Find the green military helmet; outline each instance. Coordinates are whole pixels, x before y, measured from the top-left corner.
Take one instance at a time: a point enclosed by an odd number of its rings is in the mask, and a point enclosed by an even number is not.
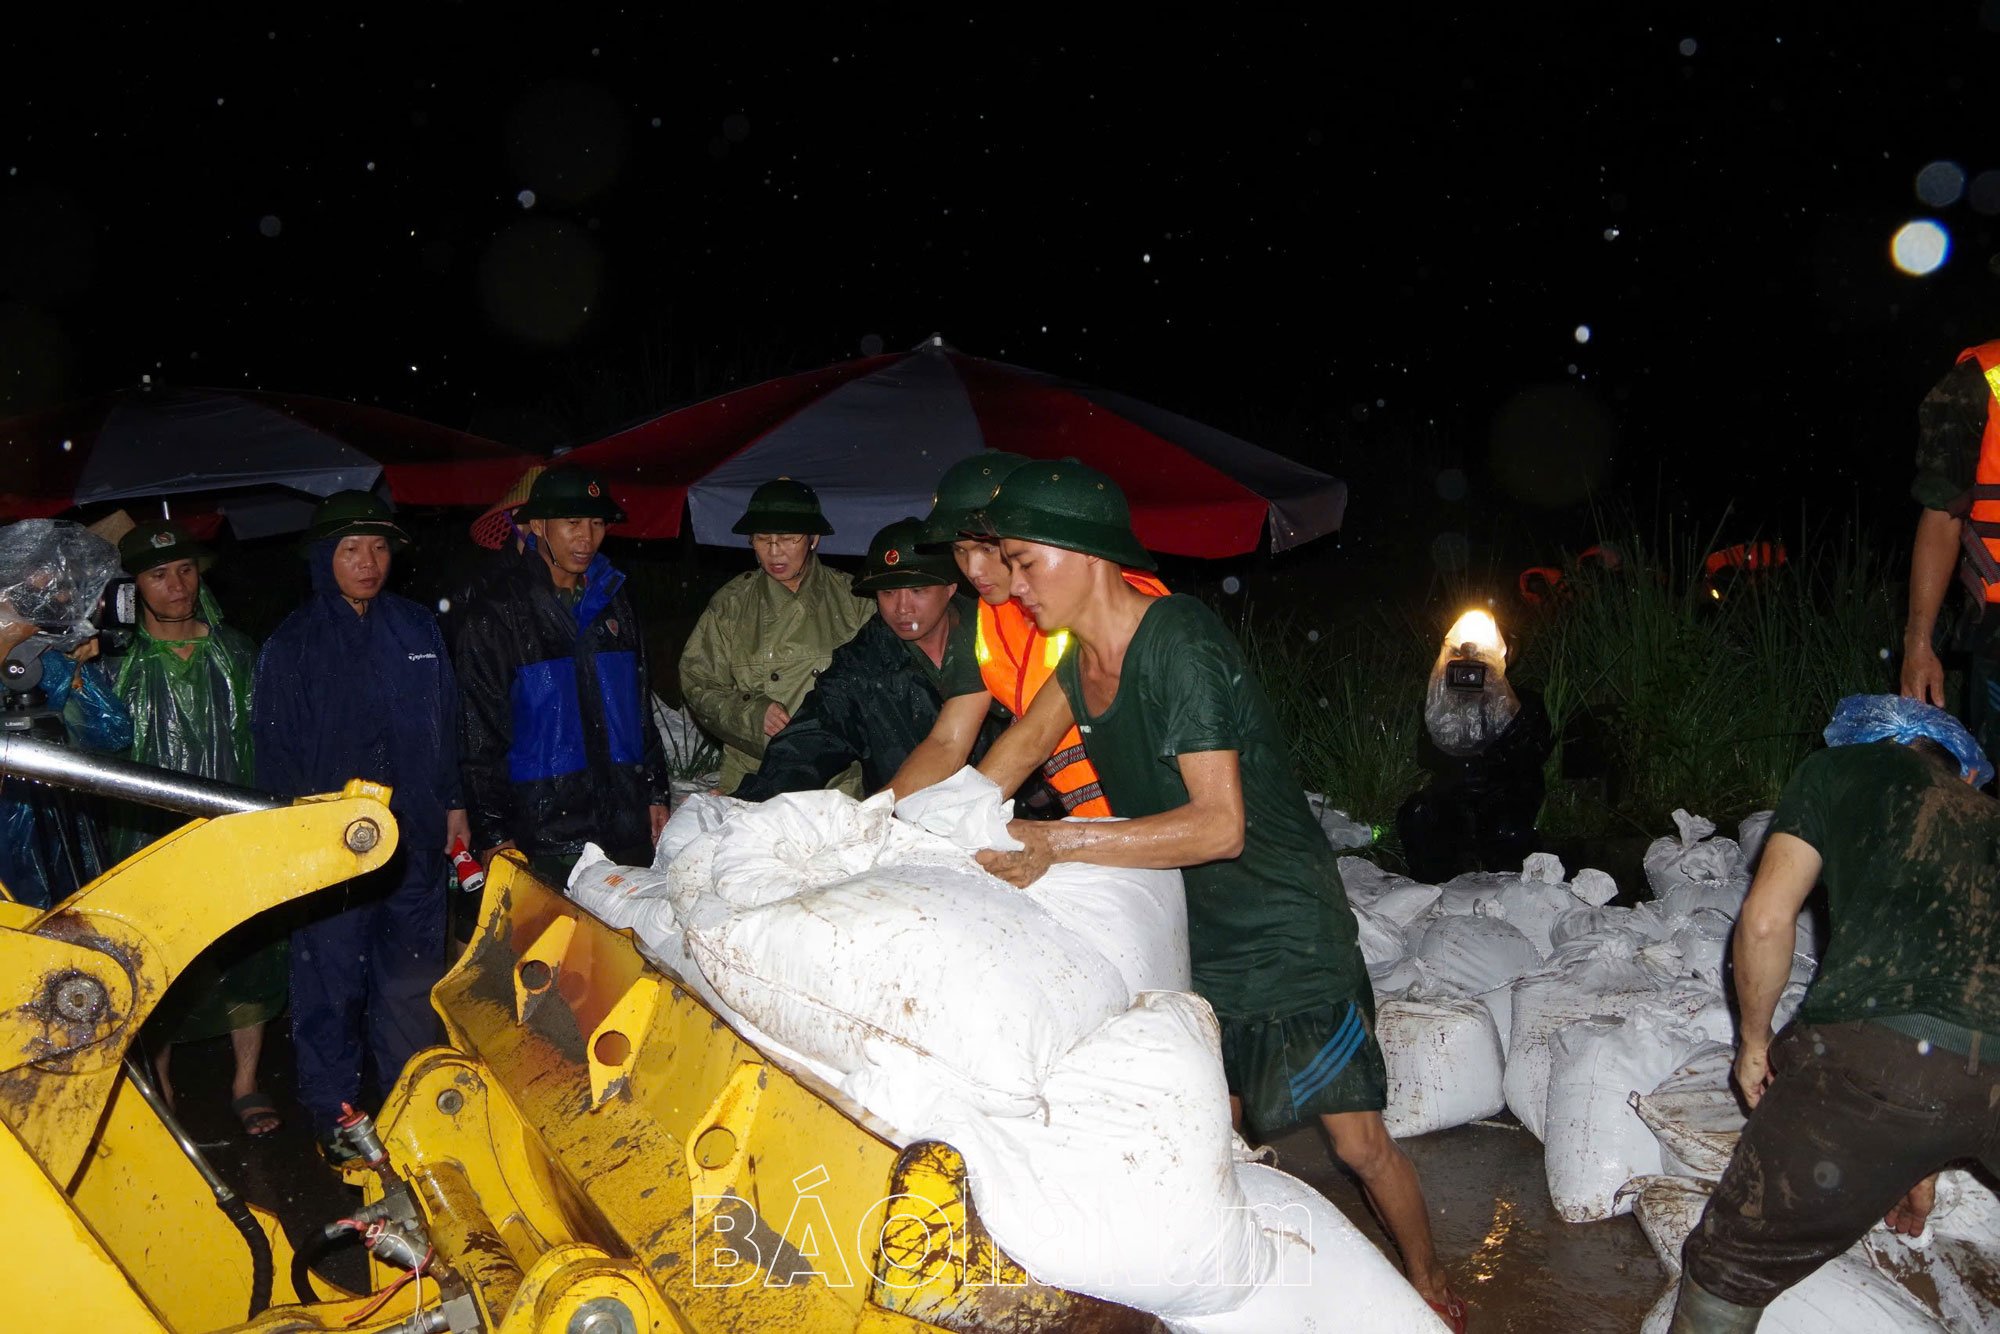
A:
[[[118,543],[119,558],[127,574],[134,577],[149,569],[181,560],[192,560],[200,571],[208,569],[216,557],[212,548],[192,537],[183,526],[172,521],[152,521],[137,526]]]
[[[950,544],[968,533],[983,533],[987,531],[978,524],[978,514],[991,500],[1008,475],[1029,460],[1023,456],[1001,451],[986,451],[960,460],[947,469],[939,479],[930,514],[924,522],[924,542],[932,544]]]
[[[534,479],[528,498],[514,512],[515,520],[599,518],[609,523],[622,523],[627,515],[611,497],[608,488],[599,475],[587,469],[555,466],[549,468]]]
[[[1098,556],[1131,568],[1154,570],[1155,562],[1133,534],[1127,498],[1109,476],[1077,462],[1065,460],[1017,468],[1006,480],[982,514],[985,526],[1000,537],[1033,542]]]
[[[871,539],[864,575],[853,583],[854,592],[866,594],[904,588],[956,585],[958,576],[956,564],[949,554],[923,544],[924,523],[911,515],[886,526]]]
[[[786,477],[781,477],[760,485],[752,495],[745,513],[732,528],[732,532],[748,536],[756,533],[826,535],[834,531],[824,516],[817,493],[809,484]]]
[[[349,490],[332,494],[323,499],[314,510],[304,541],[308,545],[329,539],[338,539],[350,536],[381,536],[387,538],[393,551],[409,546],[412,539],[396,522],[388,506],[368,491]]]

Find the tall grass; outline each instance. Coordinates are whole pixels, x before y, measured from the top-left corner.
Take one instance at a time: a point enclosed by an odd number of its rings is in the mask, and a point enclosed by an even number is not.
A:
[[[1900,604],[1895,570],[1855,527],[1828,525],[1809,535],[1783,567],[1710,590],[1701,568],[1714,536],[1671,531],[1653,540],[1633,533],[1614,541],[1623,557],[1619,569],[1571,569],[1561,596],[1535,608],[1498,611],[1510,643],[1510,680],[1542,693],[1558,739],[1541,826],[1551,837],[1582,838],[1664,833],[1677,806],[1723,821],[1772,805],[1796,764],[1813,749],[1840,696],[1894,689],[1886,648],[1900,641]],[[1356,818],[1389,827],[1402,800],[1426,780],[1415,762],[1424,688],[1446,611],[1413,608],[1408,621],[1377,613],[1330,626],[1298,615],[1245,610],[1239,633],[1289,735],[1301,780]],[[1576,777],[1573,752],[1587,746],[1600,757],[1594,773]]]

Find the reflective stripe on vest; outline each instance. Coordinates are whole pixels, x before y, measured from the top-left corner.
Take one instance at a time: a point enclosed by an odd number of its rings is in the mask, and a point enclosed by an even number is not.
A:
[[[1022,717],[1069,647],[1071,636],[1066,628],[1049,637],[1042,634],[1032,619],[1011,599],[997,607],[980,602],[975,637],[975,657],[988,692],[1018,717]],[[1079,729],[1072,725],[1043,766],[1044,777],[1060,797],[1068,815],[1098,819],[1113,814],[1084,750]],[[1127,569],[1122,573],[1129,584],[1151,597],[1164,596],[1168,590],[1156,577]]]
[[[1989,389],[1988,408],[1968,514],[1960,532],[1964,556],[1961,572],[1975,596],[1988,603],[2000,603],[2000,340],[1969,348],[1957,358],[1959,365],[1969,360],[1978,362]]]

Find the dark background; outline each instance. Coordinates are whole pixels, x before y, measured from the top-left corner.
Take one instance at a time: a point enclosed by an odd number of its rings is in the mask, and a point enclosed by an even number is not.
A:
[[[104,8],[12,20],[0,199],[0,410],[10,413],[141,381],[273,389],[357,398],[532,447],[559,447],[737,383],[943,334],[957,347],[1146,396],[1350,479],[1347,541],[1500,531],[1527,558],[1585,539],[1591,498],[1726,526],[1796,530],[1828,512],[1904,533],[1916,402],[1962,346],[1999,335],[2000,163],[2000,2],[1879,7],[1869,19],[1832,21],[1810,6],[1689,7],[1646,19],[1494,6],[1358,16],[1157,8],[1094,21],[1083,8],[965,14],[940,6],[539,11],[531,24],[495,21],[500,7],[433,3],[335,18],[262,10],[115,18]],[[1888,260],[1891,233],[1918,216],[1950,229],[1951,259],[1927,279],[1901,275]],[[1956,162],[1976,188],[1942,209],[1919,202],[1914,177],[1935,160]]]

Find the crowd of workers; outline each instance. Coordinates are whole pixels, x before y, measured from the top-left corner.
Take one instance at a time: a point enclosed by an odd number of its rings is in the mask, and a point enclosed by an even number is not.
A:
[[[1467,1316],[1436,1256],[1417,1173],[1383,1127],[1386,1079],[1371,990],[1333,854],[1308,807],[1273,710],[1235,637],[1203,603],[1162,585],[1115,482],[1084,465],[985,452],[940,477],[932,510],[877,532],[858,581],[820,563],[816,545],[831,529],[811,487],[782,477],[758,488],[739,524],[758,565],[719,590],[690,635],[678,667],[688,710],[723,745],[721,791],[750,801],[819,786],[908,795],[973,763],[1017,801],[1019,851],[979,854],[990,873],[1025,886],[1059,860],[1183,871],[1194,987],[1216,1010],[1234,1117],[1256,1139],[1317,1118],[1395,1241],[1412,1284],[1455,1329]],[[380,500],[354,491],[324,501],[303,544],[313,592],[256,653],[201,583],[211,552],[173,523],[140,525],[118,547],[143,607],[134,647],[110,667],[85,642],[44,682],[75,743],[290,796],[333,790],[356,776],[390,783],[403,838],[389,866],[319,897],[286,939],[264,928],[221,943],[154,1025],[161,1079],[173,1041],[229,1031],[236,1042],[235,1107],[250,1135],[270,1133],[280,1114],[255,1085],[261,1027],[289,1003],[302,1102],[326,1143],[341,1111],[437,1036],[426,995],[446,964],[445,863],[454,848],[515,853],[560,885],[589,840],[623,862],[646,863],[667,817],[668,789],[641,626],[601,543],[623,513],[597,476],[555,466],[481,520],[500,553],[454,617],[449,645],[432,612],[387,590],[393,561],[409,539]],[[1784,793],[1732,947],[1741,1018],[1737,1078],[1752,1112],[1743,1140],[1689,1244],[1674,1330],[1751,1330],[1770,1300],[1852,1244],[1876,1217],[1920,1228],[1938,1169],[1969,1158],[2000,1169],[2000,1070],[1981,1061],[1982,1032],[2000,1022],[2000,907],[1991,888],[2000,806],[1982,792],[2000,719],[2000,614],[2000,342],[1973,349],[1925,402],[1904,696],[1852,700]],[[1946,712],[1933,630],[1960,553],[1975,597],[1972,735]],[[88,881],[101,863],[57,830],[0,848],[0,882],[44,906]],[[1772,1033],[1799,908],[1818,884],[1828,889],[1832,934],[1800,1018]],[[162,820],[118,811],[106,831],[117,856],[164,832]]]

